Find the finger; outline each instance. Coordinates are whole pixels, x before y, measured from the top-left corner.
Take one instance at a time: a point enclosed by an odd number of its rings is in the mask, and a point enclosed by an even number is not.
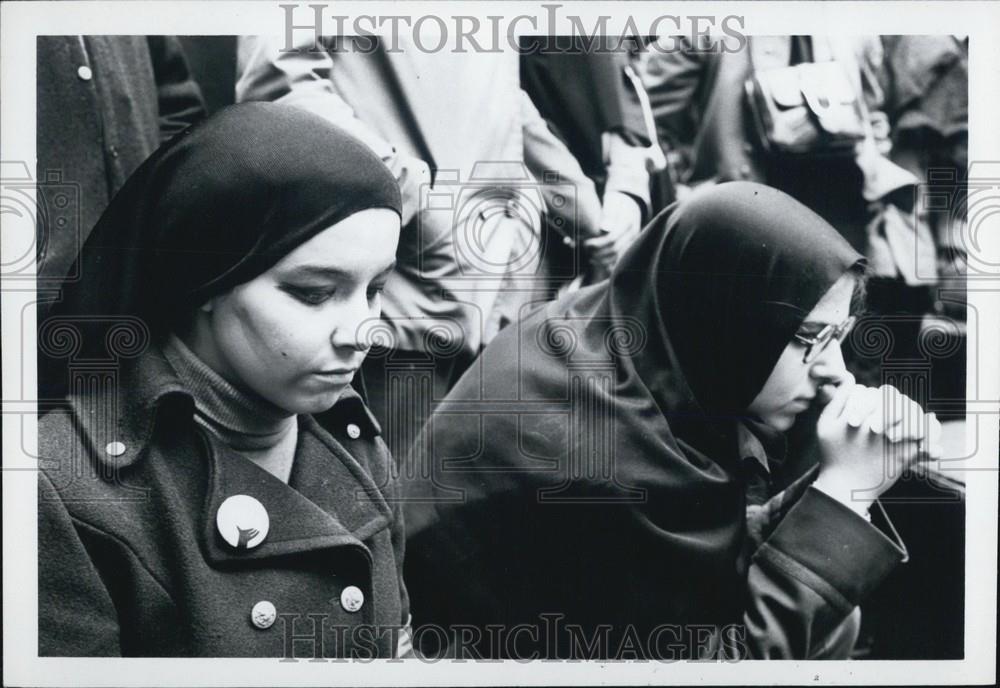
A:
[[[891,395],[885,385],[876,390],[876,403],[867,420],[867,424],[869,431],[875,434],[882,434],[885,428],[885,421],[888,403],[887,399]]]
[[[612,243],[607,245],[594,247],[592,251],[593,255],[600,255],[605,256],[610,255],[614,256],[618,255],[617,249],[614,243]]]
[[[899,442],[905,440],[919,440],[924,438],[925,434],[923,409],[918,404],[908,397],[901,394],[902,406],[898,420],[886,433],[891,442]]]
[[[942,427],[935,414],[931,412],[926,414],[924,421],[926,428],[926,435],[923,444],[923,450],[930,460],[939,460],[943,458]]]
[[[835,377],[830,377],[823,383],[819,387],[817,394],[817,401],[823,405],[829,404],[837,390],[844,385],[855,385],[855,379],[853,375],[844,369]]]
[[[930,412],[926,414],[928,429],[928,437],[930,441],[941,441],[943,434],[943,427],[934,412]]]
[[[615,243],[615,249],[619,255],[625,252],[635,240],[638,235],[636,232],[628,231],[623,233]]]
[[[856,385],[847,403],[847,408],[844,415],[847,423],[850,427],[859,428],[871,413],[874,402],[871,388],[860,385]]]
[[[825,406],[819,418],[817,423],[828,424],[840,418],[846,407],[847,402],[855,386],[853,379],[844,381],[836,388],[831,397],[829,403]]]
[[[886,392],[885,398],[885,407],[883,417],[883,424],[886,430],[895,426],[902,422],[904,418],[904,411],[907,406],[907,398],[894,387],[890,385],[884,385],[883,388]]]
[[[913,401],[910,410],[910,417],[912,425],[912,429],[915,434],[915,439],[924,440],[928,439],[928,423],[929,419],[923,408]]]
[[[897,475],[904,471],[914,469],[924,456],[921,448],[921,444],[918,440],[905,439],[893,445],[889,450],[897,468]]]
[[[924,440],[927,434],[926,421],[926,415],[921,406],[911,399],[907,398],[908,404],[906,411],[906,419],[904,425],[907,439],[918,440]]]

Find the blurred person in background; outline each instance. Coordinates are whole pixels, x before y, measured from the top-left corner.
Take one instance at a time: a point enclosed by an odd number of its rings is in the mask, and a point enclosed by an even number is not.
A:
[[[937,267],[930,227],[915,210],[915,194],[920,178],[890,159],[891,142],[883,74],[884,52],[879,36],[752,36],[742,46],[729,39],[698,46],[680,37],[664,37],[641,54],[639,70],[649,94],[661,142],[682,153],[683,167],[679,176],[688,186],[742,179],[762,182],[787,192],[829,221],[869,262],[868,306],[875,314],[924,313],[934,309],[927,281],[936,281]],[[867,359],[848,347],[851,370],[868,384],[877,384],[881,373],[880,362]],[[921,327],[901,326],[900,337],[914,341]]]
[[[647,127],[647,114],[642,87],[630,64],[625,46],[616,46],[616,40],[608,38],[591,40],[570,36],[526,36],[521,38],[521,83],[553,132],[564,142],[596,185],[603,207],[601,236],[586,239],[582,256],[589,264],[581,283],[596,281],[607,276],[617,258],[637,236],[641,227],[659,208],[652,205],[649,172],[662,155],[652,142],[654,134]]]
[[[939,274],[947,286],[963,290],[966,256],[963,240],[965,220],[965,187],[968,164],[968,42],[966,37],[950,36],[882,36],[885,55],[882,75],[886,96],[885,108],[892,134],[891,159],[918,177],[922,183],[914,208],[931,227],[937,251]],[[951,301],[940,303],[937,309],[955,318],[965,320],[964,301],[954,294]],[[935,196],[948,198],[950,202],[944,207],[928,207],[927,199]]]
[[[81,247],[107,205],[126,179],[160,144],[206,115],[199,85],[192,79],[183,49],[175,36],[73,36],[40,36],[37,40],[37,171],[41,206],[54,209],[56,188],[60,184],[78,185],[76,219],[62,224],[51,214],[40,213],[38,230],[38,274],[40,290],[59,287],[64,279],[76,280],[83,276],[68,273]]]
[[[572,240],[600,236],[605,219],[595,186],[562,141],[555,136],[520,85],[518,56],[515,52],[458,54],[422,51],[402,37],[392,52],[376,37],[324,38],[317,48],[311,36],[288,52],[280,39],[261,36],[240,37],[237,100],[271,101],[312,111],[337,124],[367,143],[392,170],[400,185],[404,212],[397,267],[387,284],[383,297],[384,355],[370,357],[364,373],[370,405],[385,426],[390,447],[403,454],[429,413],[433,400],[441,398],[478,353],[504,326],[520,317],[523,307],[555,295],[542,267],[542,216]],[[429,392],[408,393],[409,382],[392,383],[391,374],[420,373],[430,367]]]

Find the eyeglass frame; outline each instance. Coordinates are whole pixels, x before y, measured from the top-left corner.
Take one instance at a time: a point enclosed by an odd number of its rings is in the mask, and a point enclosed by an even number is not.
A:
[[[797,333],[792,337],[806,348],[803,357],[803,364],[809,364],[815,361],[829,346],[835,340],[841,345],[857,322],[857,317],[852,315],[838,325],[828,324],[813,337],[810,337]]]

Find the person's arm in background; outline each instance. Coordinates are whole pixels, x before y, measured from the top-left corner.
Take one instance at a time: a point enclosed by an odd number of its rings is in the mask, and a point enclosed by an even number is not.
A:
[[[282,42],[278,37],[258,36],[244,36],[239,39],[238,76],[236,87],[236,101],[268,101],[289,104],[312,111],[344,129],[369,146],[391,170],[399,184],[403,202],[403,226],[407,225],[418,211],[421,186],[430,182],[430,173],[427,163],[417,158],[400,153],[370,126],[359,119],[353,109],[335,90],[331,77],[335,69],[334,59],[329,50],[310,50],[313,44],[312,39],[306,40],[291,51],[281,51]]]
[[[687,40],[676,37],[662,37],[640,53],[634,65],[645,89],[655,124],[657,137],[665,155],[669,155],[671,148],[679,150],[682,145],[693,141],[697,133],[696,114],[693,107],[700,90],[704,85],[709,53],[694,50]]]
[[[581,235],[596,277],[610,269],[638,233],[650,207],[649,180],[644,152],[648,142],[645,119],[638,98],[630,97],[633,87],[625,71],[628,64],[626,55],[608,41],[596,46],[577,39],[574,52],[562,54],[552,37],[531,36],[522,40],[520,61],[521,85],[554,135],[563,143],[598,189],[603,204],[596,237]]]
[[[160,142],[165,141],[206,116],[206,110],[200,87],[191,75],[183,49],[177,38],[173,36],[147,36],[147,41],[156,84],[159,113]]]
[[[659,150],[652,152],[655,127],[649,130],[644,105],[648,106],[648,100],[642,86],[623,53],[618,52],[609,54],[616,68],[614,72],[615,83],[611,85],[610,94],[617,98],[622,120],[620,126],[602,133],[602,144],[607,175],[602,198],[602,216],[601,227],[605,235],[587,241],[587,247],[592,253],[593,260],[610,272],[621,255],[636,238],[643,225],[651,216],[650,170],[658,167],[655,158],[663,158]]]
[[[576,235],[580,238],[598,236],[600,228],[601,204],[594,183],[583,171],[579,163],[561,140],[553,134],[526,92],[521,90],[519,94],[521,102],[521,114],[525,163],[537,181],[549,214],[561,219],[571,227],[576,226]],[[555,197],[563,195],[562,190],[567,183],[574,185],[575,198],[561,200]],[[545,184],[546,176],[558,172],[560,184]]]
[[[644,103],[648,104],[648,97],[625,52],[606,53],[612,69],[604,89],[606,96],[615,98],[617,102],[615,110],[620,114],[619,121],[602,134],[602,146],[607,173],[604,193],[605,199],[609,191],[629,194],[642,204],[643,219],[648,219],[650,208],[649,169],[655,166],[650,150],[655,138],[655,131],[650,130]]]

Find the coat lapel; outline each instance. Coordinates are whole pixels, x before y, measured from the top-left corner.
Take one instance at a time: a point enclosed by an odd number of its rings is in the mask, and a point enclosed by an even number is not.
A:
[[[203,514],[203,543],[207,560],[216,566],[258,560],[322,549],[347,546],[358,548],[370,559],[370,553],[362,541],[388,526],[391,521],[391,512],[372,480],[350,455],[331,438],[326,442],[317,435],[322,432],[310,417],[300,420],[300,434],[290,481],[287,485],[253,463],[204,434],[210,466],[209,487]],[[251,549],[238,549],[228,544],[217,530],[216,517],[223,501],[235,495],[246,495],[260,501],[269,515],[269,530],[264,542]]]

